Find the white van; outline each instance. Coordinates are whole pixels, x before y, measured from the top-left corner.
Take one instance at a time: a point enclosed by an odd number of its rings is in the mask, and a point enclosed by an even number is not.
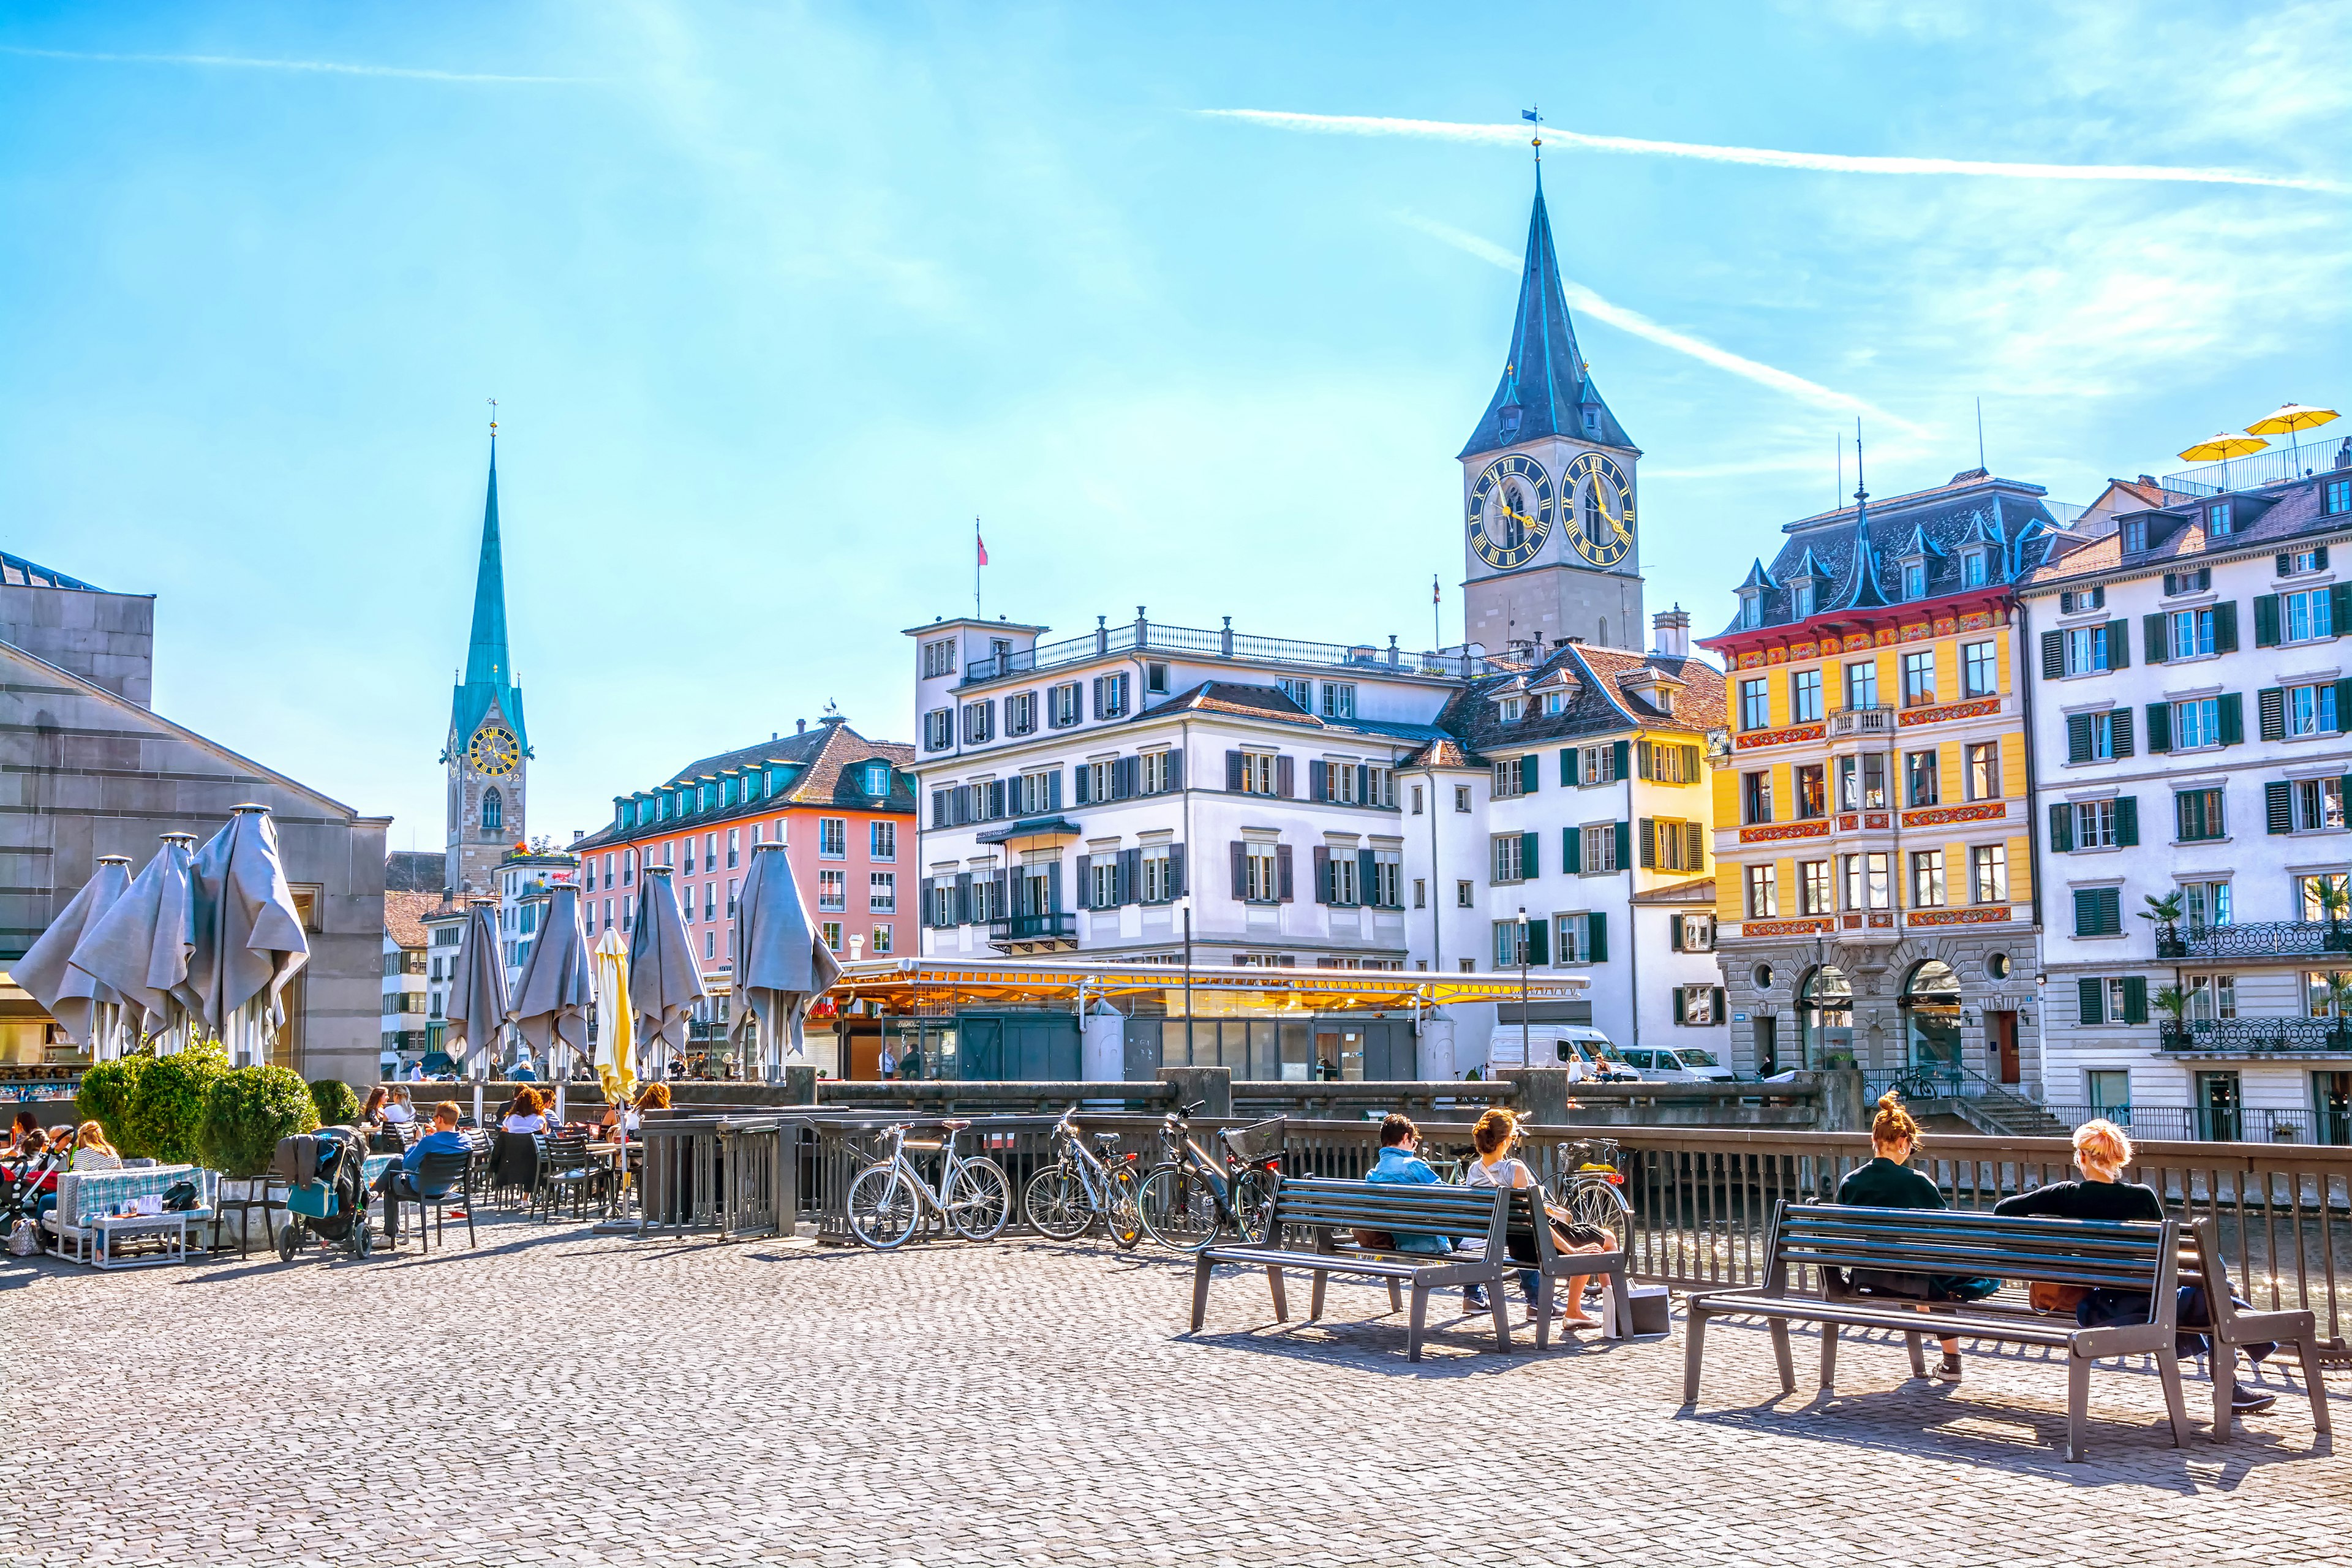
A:
[[[1711,1050],[1693,1046],[1665,1048],[1629,1047],[1622,1054],[1627,1062],[1647,1081],[1732,1081],[1736,1075],[1719,1064]]]
[[[1581,1025],[1534,1024],[1524,1032],[1517,1024],[1497,1025],[1490,1039],[1489,1066],[1498,1068],[1567,1066],[1573,1059],[1581,1061],[1586,1076],[1640,1077],[1601,1030]]]

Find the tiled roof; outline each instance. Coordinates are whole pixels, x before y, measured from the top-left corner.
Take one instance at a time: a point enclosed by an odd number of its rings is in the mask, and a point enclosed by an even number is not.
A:
[[[2042,487],[1969,470],[1940,486],[1824,513],[1786,525],[1787,540],[1770,564],[1751,572],[1740,587],[1759,587],[1762,626],[1786,626],[1794,621],[1792,580],[1808,568],[1828,570],[1830,584],[1816,586],[1817,613],[1840,605],[1895,602],[1896,561],[1907,553],[1925,552],[1927,599],[1962,592],[1963,543],[1972,537],[1996,537],[2006,542],[1990,574],[1993,584],[2011,582],[2040,565],[2053,539],[2065,537],[2043,501]],[[1859,582],[1853,568],[1862,535],[1866,535],[1872,572]],[[1745,630],[1737,614],[1721,637]]]
[[[441,892],[391,891],[384,894],[384,929],[387,935],[403,949],[421,948],[426,945],[426,931],[422,922],[424,916],[442,907],[446,900]]]
[[[1223,681],[1209,681],[1173,695],[1140,712],[1138,719],[1162,717],[1180,712],[1226,713],[1339,734],[1353,734],[1422,743],[1444,734],[1442,725],[1360,719],[1324,718],[1305,711],[1277,688]]]
[[[1631,902],[1643,905],[1713,905],[1716,900],[1716,883],[1713,878],[1693,879],[1634,894]]]
[[[1472,682],[1447,704],[1439,723],[1473,754],[1626,731],[1638,728],[1681,730],[1702,735],[1727,722],[1726,684],[1720,669],[1695,658],[1652,655],[1573,643],[1559,648],[1533,670],[1489,677]],[[1574,688],[1561,713],[1544,713],[1541,701],[1529,701],[1529,711],[1515,721],[1503,721],[1494,698],[1501,693],[1539,684],[1563,669],[1573,679]],[[1671,717],[1628,688],[1645,673],[1681,682]]]
[[[2352,514],[2327,515],[2325,510],[2326,483],[2352,477],[2352,472],[2323,471],[2320,475],[2236,493],[2119,512],[2116,529],[2094,538],[2066,542],[2021,581],[2021,586],[2033,588],[2126,567],[2159,572],[2185,560],[2198,560],[2217,552],[2268,549],[2305,535],[2330,534],[2352,529]],[[2221,500],[2231,503],[2235,528],[2220,541],[2208,537],[2207,509]],[[2134,519],[2147,520],[2149,549],[2125,556],[2121,522]]]
[[[783,806],[834,805],[847,809],[913,814],[916,808],[914,793],[905,775],[915,766],[915,750],[910,744],[866,740],[839,719],[828,719],[813,730],[699,759],[669,776],[660,787],[681,785],[724,772],[759,769],[776,763],[800,768],[782,793],[625,831],[609,826],[568,846],[570,852],[585,852],[610,845],[772,814]],[[866,795],[855,767],[870,760],[892,764],[891,792],[886,798]]]

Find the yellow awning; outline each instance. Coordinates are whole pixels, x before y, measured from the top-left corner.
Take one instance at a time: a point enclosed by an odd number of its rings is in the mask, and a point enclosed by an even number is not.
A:
[[[989,960],[892,958],[849,963],[826,997],[839,1006],[860,1000],[880,1003],[889,1012],[942,1011],[972,1005],[1076,1004],[1082,990],[1087,1000],[1181,994],[1187,973],[1178,965]],[[1400,1011],[1467,1002],[1517,1002],[1523,995],[1521,977],[1516,973],[1474,973],[1309,968],[1194,967],[1190,982],[1197,1007],[1206,999],[1257,999],[1270,1010],[1309,1012]],[[1590,988],[1583,974],[1535,972],[1528,974],[1523,993],[1529,1002],[1581,1001]]]

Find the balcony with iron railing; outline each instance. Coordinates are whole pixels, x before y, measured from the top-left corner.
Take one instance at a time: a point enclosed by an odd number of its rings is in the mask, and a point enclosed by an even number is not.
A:
[[[1828,716],[1829,734],[1832,738],[1856,735],[1892,735],[1897,729],[1896,710],[1890,705],[1874,704],[1865,706],[1840,708],[1832,710]]]
[[[2142,1140],[2311,1143],[2342,1145],[2352,1142],[2352,1111],[2336,1109],[2214,1107],[2050,1104],[2043,1109],[2071,1130],[2093,1120],[2106,1120]]]
[[[1225,626],[1215,630],[1171,626],[1140,618],[1115,627],[1100,623],[1093,634],[967,662],[962,678],[966,684],[1083,663],[1119,654],[1155,652],[1415,677],[1467,679],[1520,667],[1517,663],[1460,653],[1414,652],[1401,648],[1392,634],[1384,648],[1371,644],[1340,645],[1241,634]]]
[[[2311,1052],[2352,1053],[2352,1019],[2323,1017],[2240,1017],[2217,1019],[2160,1020],[2159,1043],[2165,1052]]]
[[[2241,960],[2266,958],[2298,958],[2352,953],[2352,926],[2337,921],[2266,921],[2209,927],[2193,925],[2159,927],[2157,935],[2158,958]]]
[[[2352,466],[2352,450],[2341,437],[2273,447],[2249,456],[2165,475],[2160,482],[2166,490],[2200,498],[2217,496],[2295,479],[2338,472]]]
[[[1056,911],[1045,913],[1013,915],[993,920],[989,924],[990,944],[1002,948],[1059,944],[1074,947],[1077,942],[1075,912]]]

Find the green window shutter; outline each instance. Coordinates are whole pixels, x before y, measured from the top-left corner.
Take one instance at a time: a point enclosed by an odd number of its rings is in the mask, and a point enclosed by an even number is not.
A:
[[[2100,934],[2115,935],[2121,934],[2120,889],[2109,888],[2095,890],[2099,912]]]
[[[1515,764],[1518,789],[1523,794],[1535,792],[1539,784],[1539,772],[1537,756],[1531,753],[1517,758]]]
[[[1654,819],[1644,817],[1638,821],[1639,863],[1643,868],[1654,868],[1656,864]]]
[[[2289,575],[2292,569],[2290,556],[2285,552],[2279,552],[2274,557],[2274,574],[2279,577]]]
[[[1549,951],[1549,918],[1538,919],[1531,917],[1528,930],[1528,963],[1532,966],[1548,965],[1550,961]]]
[[[1563,872],[1572,875],[1581,872],[1580,852],[1580,832],[1577,827],[1570,826],[1562,828],[1562,850],[1561,864]]]
[[[1685,832],[1686,836],[1685,855],[1685,868],[1695,875],[1704,872],[1704,832],[1702,825],[1695,822],[1685,825]]]
[[[2090,761],[2092,754],[2092,716],[2084,713],[2066,716],[2068,763],[2081,763]]]
[[[2111,746],[2114,757],[2117,759],[2128,758],[2134,754],[2134,738],[2133,711],[2127,707],[2119,707],[2111,712]]]
[[[2336,683],[2337,723],[2339,731],[2352,732],[2352,678],[2340,679]]]
[[[2278,646],[2280,639],[2280,609],[2279,595],[2261,595],[2254,599],[2255,639],[2257,647],[2269,647]]]
[[[2352,584],[2336,584],[2329,586],[2330,621],[2332,636],[2341,637],[2352,633]],[[2319,552],[2325,556],[2324,549]]]
[[[1683,755],[1683,771],[1685,782],[1694,784],[1702,782],[1700,750],[1696,744],[1685,744],[1680,748]]]
[[[2286,781],[2271,781],[2264,784],[2266,830],[2269,835],[2283,835],[2292,832],[2292,809],[2291,786]]]
[[[2165,662],[2168,653],[2166,617],[2162,613],[2152,613],[2143,616],[2144,638],[2144,654],[2146,662],[2152,665]]]
[[[2171,748],[2170,711],[2168,703],[2156,702],[2146,706],[2147,733],[2147,749],[2150,754],[2168,753]]]
[[[1561,787],[1570,787],[1578,783],[1576,774],[1577,756],[1575,749],[1563,747],[1559,753],[1559,778]]]
[[[2078,1019],[2080,1024],[2086,1026],[2102,1023],[2103,982],[2095,978],[2078,978]],[[2077,899],[2079,925],[2079,911],[2083,895],[2078,892]]]
[[[1672,1016],[1674,1024],[1680,1025],[1685,1023],[1685,992],[1683,987],[1677,986],[1672,990]]]
[[[2051,805],[2049,809],[2049,837],[2053,850],[2059,852],[2070,851],[2074,848],[2072,828],[2073,821],[2071,805],[2063,803]]]
[[[1718,1026],[1727,1021],[1727,1016],[1726,1009],[1726,991],[1722,986],[1712,987],[1713,1016],[1714,1020]]]
[[[1683,929],[1683,919],[1677,911],[1669,915],[1669,929],[1670,949],[1678,952],[1684,950]]]
[[[2257,694],[2258,729],[2261,739],[2267,741],[2282,740],[2284,734],[2284,688],[2260,689]]]
[[[2126,976],[2124,982],[2124,1023],[2139,1026],[2148,1021],[2147,983],[2144,976]]]
[[[2113,889],[2075,889],[2074,896],[2077,936],[2112,935],[2119,932],[2119,892]]]
[[[1540,835],[1537,832],[1530,831],[1521,834],[1521,847],[1522,860],[1521,872],[1523,879],[1535,879],[1539,874],[1539,855]]]
[[[2220,695],[2217,700],[2217,710],[2221,743],[2225,746],[2243,742],[2242,698],[2241,693],[2227,692]]]
[[[2175,793],[2174,799],[2176,810],[2175,837],[2177,841],[2190,841],[2203,837],[2201,831],[2191,833],[2192,826],[2201,828],[2202,822],[2201,808],[2191,808],[2189,793]]]
[[[2135,847],[2139,843],[2137,816],[2137,796],[2125,795],[2117,798],[2115,804],[2115,819],[2117,843],[2119,847]]]
[[[1588,942],[1588,957],[1591,962],[1599,963],[1607,961],[1607,927],[1605,912],[1595,911],[1587,916]]]
[[[2128,647],[2128,619],[2116,619],[2105,623],[2104,630],[2108,669],[2122,669],[2129,667],[2130,661]]]
[[[1612,775],[1619,780],[1628,777],[1630,766],[1630,742],[1621,740],[1612,743]]]
[[[2046,631],[2042,634],[2041,646],[2042,674],[2044,679],[2058,679],[2063,676],[2063,635],[2057,631]]]
[[[1615,841],[1615,856],[1617,869],[1628,868],[1632,864],[1632,824],[1621,821],[1613,825]]]
[[[2235,600],[2221,600],[2214,605],[2215,645],[2217,653],[2226,653],[2239,651],[2237,605]]]

